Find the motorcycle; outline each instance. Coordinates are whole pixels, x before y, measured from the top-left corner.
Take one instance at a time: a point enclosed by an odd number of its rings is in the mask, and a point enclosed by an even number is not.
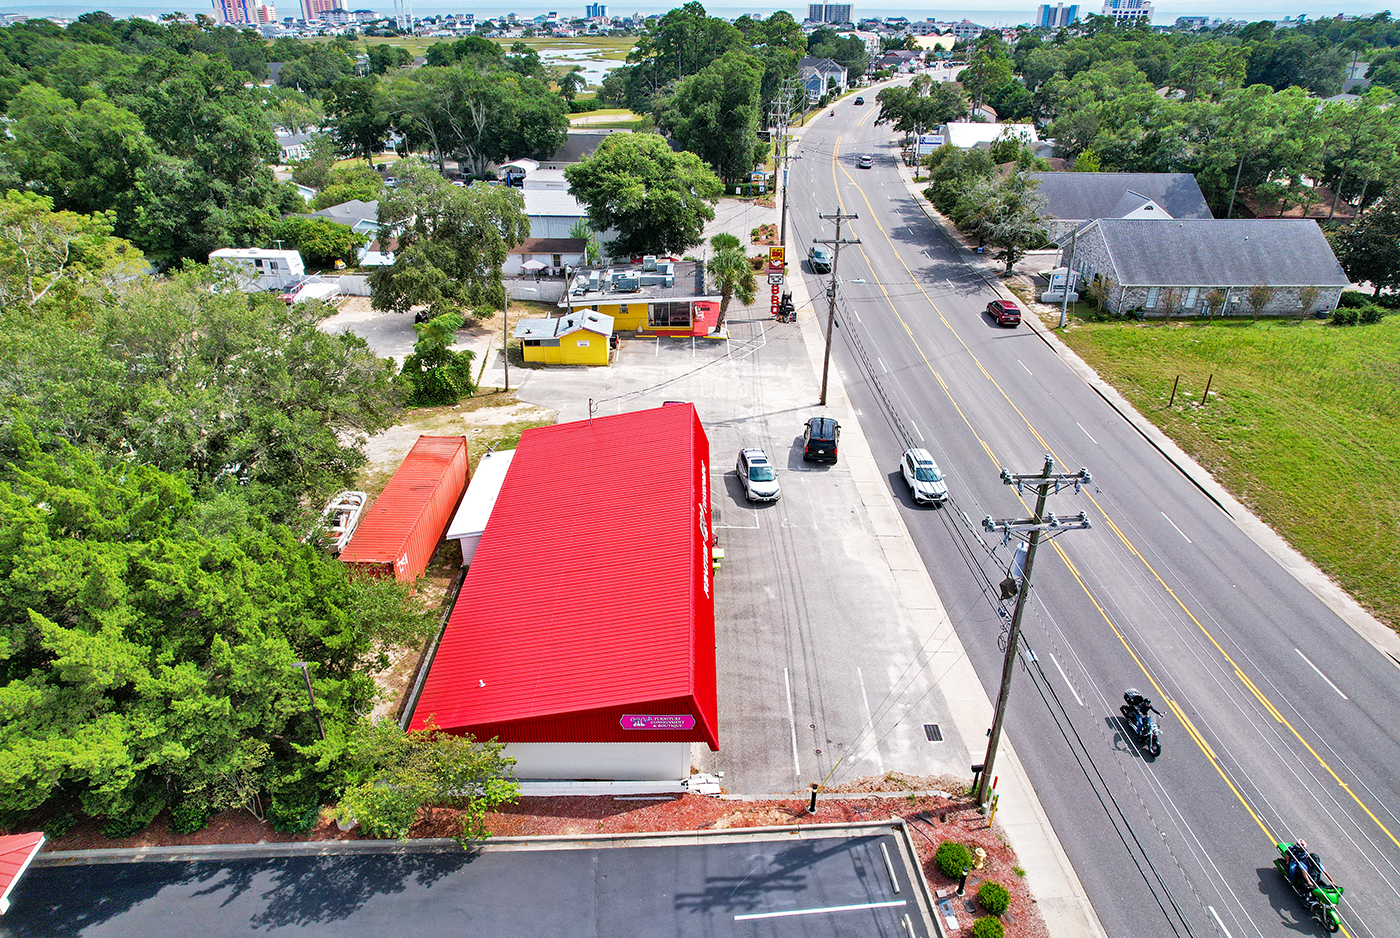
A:
[[[1275,866],[1294,892],[1306,905],[1309,915],[1331,934],[1337,932],[1341,926],[1341,920],[1336,907],[1344,891],[1325,871],[1316,853],[1308,853],[1304,842],[1300,841],[1296,844],[1284,843],[1275,844],[1281,855],[1273,860]]]
[[[1119,708],[1126,723],[1136,737],[1140,740],[1147,754],[1155,758],[1161,753],[1160,727],[1153,714],[1161,715],[1151,704],[1150,700],[1144,697],[1135,688],[1129,688],[1123,693],[1125,703]]]

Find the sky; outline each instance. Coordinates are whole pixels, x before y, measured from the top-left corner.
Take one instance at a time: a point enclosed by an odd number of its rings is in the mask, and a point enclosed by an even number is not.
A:
[[[1297,7],[1283,6],[1291,0],[1161,0],[1155,5],[1153,23],[1166,26],[1182,15],[1205,15],[1246,20],[1279,19],[1304,13],[1313,18],[1331,17],[1341,13],[1369,15],[1388,7],[1339,2],[1310,2]],[[1000,0],[979,6],[931,7],[923,3],[886,0],[880,7],[854,4],[855,17],[905,16],[913,20],[929,17],[955,21],[969,19],[982,25],[1004,26],[1030,22],[1037,5],[1034,1],[1021,4]],[[0,2],[0,12],[73,18],[89,10],[100,9],[118,17],[179,11],[191,14],[212,12],[212,4],[188,0],[163,0],[85,5]],[[582,17],[585,3],[545,5],[478,4],[465,0],[412,0],[413,13],[418,16],[448,13],[472,12],[484,17],[512,12],[528,17],[551,11]],[[731,18],[744,13],[770,13],[777,9],[787,9],[800,20],[806,13],[806,4],[770,7],[755,5],[704,4],[709,14]],[[611,15],[663,13],[681,2],[651,3],[634,1],[630,3],[607,3]],[[393,10],[392,0],[343,0],[350,9],[369,8],[389,15]],[[279,16],[296,15],[297,5],[293,0],[282,0]],[[1101,10],[1101,1],[1079,4],[1081,14]]]

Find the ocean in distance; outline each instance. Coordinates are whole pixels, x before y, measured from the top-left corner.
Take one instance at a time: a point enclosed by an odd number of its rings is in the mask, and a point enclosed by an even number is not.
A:
[[[1280,9],[1278,0],[1167,0],[1155,4],[1153,22],[1165,26],[1184,14],[1248,20],[1279,19],[1304,13],[1313,18],[1331,17],[1340,14],[1370,15],[1386,7],[1332,2],[1309,4],[1303,9]],[[1000,0],[993,3],[974,8],[939,8],[915,2],[868,7],[858,3],[853,6],[857,17],[904,16],[914,20],[932,16],[940,20],[957,21],[968,19],[987,26],[1012,26],[1030,21],[1037,3],[1015,4]],[[166,2],[81,5],[0,2],[0,13],[73,18],[92,10],[103,10],[116,17],[149,16],[175,12],[211,14],[213,4],[176,0]],[[483,18],[514,12],[525,18],[552,10],[567,15],[582,15],[584,4],[475,4],[467,0],[415,0],[412,5],[415,16],[472,12]],[[777,6],[704,4],[710,15],[733,18],[745,13],[767,15],[777,9],[786,9],[800,20],[807,12],[806,4]],[[643,3],[637,5],[607,3],[611,15],[663,13],[682,3]],[[386,0],[344,0],[348,9],[372,9],[387,15],[393,12],[393,3]],[[296,15],[297,4],[283,0],[284,9],[278,8],[281,16]],[[1098,11],[1100,3],[1079,3],[1081,13]]]

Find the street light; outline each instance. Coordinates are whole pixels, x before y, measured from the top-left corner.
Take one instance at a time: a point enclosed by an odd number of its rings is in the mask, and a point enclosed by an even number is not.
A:
[[[309,662],[299,661],[294,665],[302,670],[311,707],[312,712],[315,719],[319,734],[323,741],[326,737],[319,711],[314,695],[311,679],[309,675]]]

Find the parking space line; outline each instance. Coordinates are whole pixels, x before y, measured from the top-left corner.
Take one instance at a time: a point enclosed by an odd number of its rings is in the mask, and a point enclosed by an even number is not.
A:
[[[795,773],[797,777],[802,776],[798,759],[798,750],[794,709],[790,682],[789,669],[784,666],[784,676],[787,698],[790,726],[791,741]]]
[[[883,776],[885,772],[883,761],[878,748],[878,742],[879,738],[875,731],[872,712],[870,707],[862,670],[857,666],[857,673],[863,702],[867,718],[867,727],[876,740],[872,750],[879,774]]]
[[[907,900],[894,900],[888,901],[806,909],[796,909],[773,912],[739,914],[734,917],[735,921],[742,921],[782,917],[833,913],[836,912],[866,910],[880,908],[887,908],[907,905]]]

